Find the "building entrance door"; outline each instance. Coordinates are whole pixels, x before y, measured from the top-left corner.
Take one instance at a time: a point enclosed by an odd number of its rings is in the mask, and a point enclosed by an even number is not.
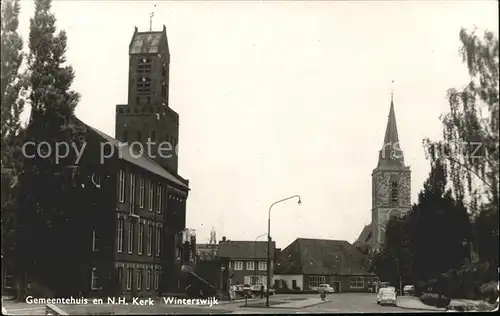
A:
[[[339,281],[334,281],[332,284],[333,290],[334,288],[334,293],[340,293],[341,291],[341,282]]]

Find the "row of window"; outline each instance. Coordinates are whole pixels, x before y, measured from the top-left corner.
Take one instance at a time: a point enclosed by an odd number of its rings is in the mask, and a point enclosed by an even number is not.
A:
[[[244,265],[244,262],[246,263],[246,270],[254,271],[255,269],[255,261],[235,261],[233,263],[233,269],[238,271],[245,270],[243,269]],[[267,269],[267,262],[265,261],[259,261],[258,264],[258,270],[261,271],[266,271]]]
[[[360,276],[350,276],[349,279],[350,288],[353,289],[360,289],[364,288],[364,277]],[[309,276],[309,288],[317,287],[321,285],[322,284],[326,284],[326,276]]]
[[[153,234],[156,233],[155,240],[156,256],[159,257],[160,255],[161,244],[162,226],[157,224],[156,228],[153,224],[146,225],[145,223],[137,223],[138,227],[137,242],[137,254],[142,256],[144,249],[144,241],[145,229],[147,225],[147,237],[146,250],[148,256],[152,256]],[[119,218],[117,226],[117,251],[121,254],[123,251],[124,240],[125,230],[125,221]],[[128,222],[127,247],[127,251],[130,255],[134,253],[134,247],[135,241],[134,234],[136,226],[134,222]]]
[[[167,133],[164,140],[165,141],[169,142],[171,144],[172,148],[176,146],[178,143],[178,139],[174,137]],[[156,132],[157,131],[150,131],[150,137],[146,138],[147,142],[152,143],[157,141]],[[122,138],[124,142],[128,142],[134,140],[129,138],[129,132],[127,131],[123,131],[123,133]],[[139,131],[137,131],[136,138],[134,141],[142,142],[142,133]]]
[[[162,208],[162,197],[163,187],[160,183],[156,185],[156,199],[154,198],[155,184],[151,181],[147,180],[148,188],[148,210],[152,212],[155,205],[156,207],[156,212],[160,215]],[[129,199],[130,213],[133,214],[135,213],[136,183],[136,175],[132,173],[129,173]],[[119,202],[124,204],[125,200],[126,177],[126,173],[124,170],[120,170],[119,175]],[[144,176],[141,175],[139,182],[139,206],[142,210],[145,205],[145,182]]]
[[[158,290],[159,286],[160,275],[161,271],[154,271],[151,269],[144,269],[138,268],[136,274],[136,287],[138,291],[145,290]],[[91,285],[91,290],[100,290],[101,286],[98,273],[96,268],[92,268]],[[134,277],[134,269],[130,267],[126,269],[126,275],[125,290],[130,291],[132,287]],[[119,266],[118,271],[118,282],[122,285],[124,276],[123,273],[124,268]],[[144,279],[144,274],[147,276]]]

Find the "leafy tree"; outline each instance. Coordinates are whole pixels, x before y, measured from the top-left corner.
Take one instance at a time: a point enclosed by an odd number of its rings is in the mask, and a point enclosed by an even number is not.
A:
[[[33,142],[38,145],[45,141],[51,147],[41,151],[47,157],[42,158],[32,147],[28,147],[23,166],[24,171],[20,178],[22,204],[20,208],[18,229],[20,235],[18,257],[19,266],[26,272],[29,278],[40,285],[53,289],[58,293],[66,294],[70,284],[72,268],[71,249],[68,248],[76,234],[73,230],[74,216],[80,210],[70,201],[74,201],[75,187],[72,164],[74,156],[58,162],[55,152],[57,142],[80,145],[83,130],[75,123],[74,112],[79,100],[79,94],[70,89],[75,75],[71,66],[65,65],[66,59],[67,36],[64,30],[56,34],[55,17],[51,11],[51,0],[36,0],[34,16],[30,21],[29,47],[27,81],[30,90],[28,100],[31,107],[30,119],[26,131],[25,140]]]
[[[443,141],[437,142],[426,141],[429,157],[433,160],[441,158],[448,162],[451,180],[457,197],[471,196],[471,203],[468,208],[476,217],[474,228],[474,243],[481,259],[491,261],[491,266],[498,266],[498,220],[499,198],[499,57],[499,42],[492,32],[486,31],[481,38],[475,31],[471,32],[461,29],[460,34],[461,47],[460,53],[468,69],[470,79],[468,84],[460,90],[454,89],[448,89],[449,112],[442,116],[443,132]]]
[[[5,264],[11,273],[15,273],[15,265],[12,260],[16,241],[15,219],[17,179],[22,161],[19,156],[19,147],[17,142],[21,129],[20,115],[24,109],[23,88],[23,79],[20,69],[23,59],[23,41],[18,32],[20,5],[18,0],[6,0],[1,3],[1,75],[1,113],[0,117],[1,143],[1,174],[2,178],[1,221],[2,240],[1,249]]]
[[[451,269],[458,269],[464,262],[468,255],[467,246],[471,230],[469,216],[465,207],[460,201],[456,201],[452,196],[451,190],[447,188],[447,180],[446,167],[438,159],[433,165],[429,178],[424,185],[424,189],[419,195],[418,202],[413,208],[409,216],[410,238],[409,245],[413,256],[412,269],[414,275],[417,280],[430,280]]]
[[[438,280],[445,280],[441,275],[447,271],[460,269],[468,255],[468,243],[471,233],[471,225],[469,215],[463,203],[454,199],[450,191],[447,187],[447,168],[440,160],[436,160],[432,165],[431,171],[418,198],[418,202],[414,205],[409,213],[402,217],[391,217],[386,228],[385,244],[383,250],[375,257],[373,268],[380,278],[399,287],[399,282],[415,284],[419,281]]]

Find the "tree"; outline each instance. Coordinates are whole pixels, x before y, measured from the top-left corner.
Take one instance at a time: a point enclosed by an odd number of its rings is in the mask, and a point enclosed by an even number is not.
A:
[[[17,30],[19,23],[20,4],[18,0],[8,0],[2,1],[1,12],[1,50],[2,54],[1,63],[1,123],[0,127],[1,133],[1,156],[2,166],[9,167],[12,165],[12,153],[10,149],[11,145],[12,136],[16,136],[21,127],[19,118],[24,108],[24,100],[19,98],[23,82],[19,70],[23,60],[23,41]]]
[[[49,144],[50,149],[46,147],[42,152],[46,157],[42,157],[34,151],[27,150],[23,164],[23,172],[20,178],[22,204],[20,208],[18,229],[20,236],[17,257],[19,265],[28,275],[24,281],[32,280],[43,286],[53,289],[58,293],[67,294],[72,266],[70,251],[66,245],[71,243],[75,233],[71,231],[72,214],[78,212],[79,208],[71,203],[74,196],[73,156],[58,162],[55,152],[56,143],[80,144],[83,130],[75,123],[74,112],[79,100],[79,94],[70,89],[75,75],[71,66],[65,65],[65,57],[67,42],[66,32],[62,31],[56,35],[55,16],[51,12],[51,0],[36,0],[34,16],[30,21],[29,47],[27,81],[30,90],[28,100],[31,107],[30,119],[26,130],[25,141],[30,141],[37,145],[45,142]]]
[[[489,201],[498,207],[499,195],[499,95],[498,87],[499,81],[499,42],[492,32],[485,32],[482,40],[475,31],[468,33],[465,29],[461,29],[460,34],[461,47],[460,52],[463,60],[467,65],[470,77],[469,83],[460,91],[453,88],[448,90],[447,94],[450,111],[441,117],[443,128],[443,141],[435,142],[426,139],[429,157],[433,160],[441,158],[449,162],[450,176],[457,196],[486,194]]]
[[[416,284],[418,281],[443,280],[442,274],[451,270],[456,270],[460,268],[468,256],[468,243],[470,239],[471,227],[469,215],[463,203],[454,199],[447,183],[447,168],[440,160],[436,160],[431,166],[431,171],[418,198],[409,213],[401,217],[391,217],[386,228],[385,243],[381,252],[377,254],[373,262],[373,268],[379,277],[399,287],[399,282]]]
[[[430,175],[424,186],[416,204],[409,215],[410,239],[409,243],[413,257],[412,270],[416,280],[427,280],[437,278],[440,274],[452,269],[459,269],[468,255],[467,247],[471,232],[470,219],[466,209],[462,202],[454,199],[449,188],[447,190],[447,180],[446,167],[439,159],[433,163]]]
[[[16,240],[15,219],[17,179],[22,161],[19,156],[19,148],[17,140],[21,129],[20,115],[24,109],[23,88],[23,79],[20,69],[24,55],[22,51],[24,42],[18,32],[20,5],[18,0],[7,0],[1,2],[1,50],[2,54],[1,63],[1,113],[0,117],[1,143],[1,174],[2,178],[1,207],[1,222],[2,240],[1,249],[4,263],[11,273],[15,273],[14,269],[16,265],[12,262]]]
[[[480,258],[491,262],[491,266],[498,266],[498,220],[499,198],[499,125],[499,42],[492,32],[486,31],[481,39],[475,31],[471,32],[461,29],[460,34],[461,47],[460,53],[470,75],[470,81],[462,90],[448,89],[448,100],[450,107],[450,111],[442,116],[443,132],[443,141],[435,142],[425,139],[430,160],[444,159],[449,163],[449,174],[456,196],[460,199],[465,196],[471,196],[471,203],[468,208],[476,217],[474,228],[475,235],[474,239],[475,247],[479,254]]]

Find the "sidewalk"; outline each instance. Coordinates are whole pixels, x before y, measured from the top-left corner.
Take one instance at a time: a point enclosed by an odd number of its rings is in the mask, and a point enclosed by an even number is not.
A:
[[[320,298],[307,298],[309,299],[301,300],[290,301],[288,302],[283,304],[273,305],[269,307],[276,308],[299,309],[300,309],[320,304],[328,302],[330,302],[330,300],[323,300]]]
[[[401,296],[397,298],[396,306],[400,308],[407,309],[415,310],[432,311],[439,312],[446,311],[446,308],[439,308],[427,305],[421,302],[419,298],[415,297],[407,296]]]

